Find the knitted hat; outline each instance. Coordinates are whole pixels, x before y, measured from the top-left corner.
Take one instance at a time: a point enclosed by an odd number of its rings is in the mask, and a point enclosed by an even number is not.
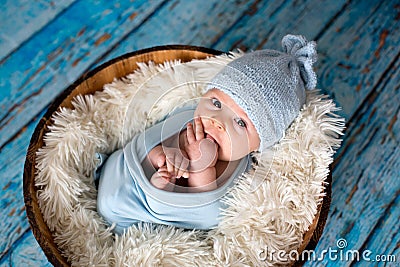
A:
[[[282,45],[284,52],[272,50],[261,50],[248,53],[232,61],[213,78],[206,90],[216,88],[222,91],[231,97],[246,113],[255,126],[261,140],[260,151],[275,144],[284,136],[284,132],[297,116],[301,107],[305,102],[305,89],[314,89],[317,82],[316,75],[312,68],[313,63],[317,61],[316,43],[307,41],[303,36],[287,35],[282,40]]]

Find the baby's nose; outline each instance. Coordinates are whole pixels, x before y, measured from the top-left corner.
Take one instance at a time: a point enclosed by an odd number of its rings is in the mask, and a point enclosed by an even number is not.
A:
[[[210,120],[212,125],[220,131],[225,131],[225,129],[223,125],[218,121],[212,118]]]

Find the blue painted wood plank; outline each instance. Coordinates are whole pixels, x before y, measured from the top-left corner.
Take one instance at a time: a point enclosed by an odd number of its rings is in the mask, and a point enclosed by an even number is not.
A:
[[[39,30],[66,8],[76,0],[63,0],[55,1],[43,0],[39,1],[25,0],[2,0],[0,4],[1,7],[0,12],[0,61],[4,59],[9,53],[17,48]]]
[[[1,175],[0,184],[1,191],[0,208],[1,213],[0,228],[0,259],[9,251],[13,243],[19,239],[29,228],[29,224],[26,216],[23,195],[23,172],[26,152],[29,145],[30,139],[35,128],[41,117],[45,114],[43,110],[37,117],[19,132],[12,141],[1,147],[0,154],[0,171]]]
[[[0,147],[32,118],[28,114],[34,116],[37,111],[43,109],[50,101],[84,72],[90,64],[123,38],[126,34],[139,25],[160,5],[163,1],[121,1],[117,2],[109,1],[80,1],[74,4],[33,37],[26,42],[16,51],[0,63]]]
[[[400,5],[394,1],[384,1],[374,0],[372,1],[352,1],[346,6],[346,10],[333,22],[329,30],[323,33],[320,39],[319,44],[321,55],[321,59],[318,64],[319,68],[319,85],[330,93],[343,109],[342,114],[349,118],[356,113],[363,100],[370,94],[374,87],[378,85],[390,65],[400,52],[399,40],[400,28],[399,19]]]
[[[19,267],[19,266],[24,267],[30,266],[41,267],[48,267],[52,266],[48,261],[46,257],[40,247],[33,235],[31,231],[29,230],[15,243],[13,248],[5,257],[1,258],[0,263],[0,267],[12,266]]]
[[[186,44],[210,47],[213,41],[217,39],[253,6],[258,3],[253,0],[248,1],[244,0],[226,2],[222,1],[208,0],[210,1],[173,1],[166,4],[163,8],[159,10],[137,30],[133,31],[112,50],[108,55],[95,64],[100,64],[125,53],[148,47],[170,44]]]
[[[337,240],[343,238],[347,240],[347,250],[363,250],[370,240],[382,238],[387,248],[374,246],[374,253],[391,253],[399,249],[399,240],[388,238],[397,235],[400,208],[397,204],[400,191],[399,169],[400,165],[400,112],[400,94],[398,90],[400,86],[400,81],[395,77],[400,77],[400,64],[399,55],[393,60],[396,64],[390,66],[390,70],[380,82],[378,88],[368,97],[369,104],[363,106],[350,125],[344,143],[344,148],[338,158],[338,163],[334,168],[332,190],[333,194],[331,210],[325,230],[317,249],[317,254],[320,255],[321,251],[330,247],[335,249]],[[389,220],[390,224],[396,222],[397,227],[385,227],[381,230],[380,225],[388,214],[395,217]],[[335,266],[336,262],[326,259],[318,263],[322,266]],[[352,261],[347,261],[344,265],[349,265]]]
[[[338,1],[262,1],[242,18],[218,40],[213,45],[214,48],[224,50],[230,50],[240,47],[243,51],[270,48],[278,49],[282,48],[280,42],[282,37],[287,34],[300,34],[305,36],[310,40],[316,39],[319,34],[329,27],[336,15],[342,11],[346,4],[346,0]]]
[[[364,262],[368,261],[373,262],[379,262],[383,267],[386,263],[387,266],[394,265],[400,265],[400,207],[400,195],[399,193],[393,202],[388,204],[387,211],[382,217],[369,237],[361,249],[363,252],[366,251]],[[362,266],[363,262],[361,261],[354,265],[357,266]]]

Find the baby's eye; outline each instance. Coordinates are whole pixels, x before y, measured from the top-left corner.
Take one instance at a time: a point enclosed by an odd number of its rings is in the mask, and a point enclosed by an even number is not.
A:
[[[241,127],[246,127],[246,124],[244,120],[240,119],[236,120],[237,124]]]
[[[222,106],[221,102],[217,99],[216,98],[212,98],[212,102],[215,107],[219,108],[223,107]]]

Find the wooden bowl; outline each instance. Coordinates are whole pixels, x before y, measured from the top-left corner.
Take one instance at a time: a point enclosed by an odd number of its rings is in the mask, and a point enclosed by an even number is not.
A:
[[[62,107],[72,108],[71,102],[74,97],[78,95],[93,94],[95,91],[103,89],[103,85],[112,82],[114,78],[121,78],[134,71],[137,67],[137,62],[144,62],[153,61],[157,64],[170,60],[179,59],[183,62],[191,61],[193,59],[203,59],[207,57],[221,54],[222,52],[201,47],[177,45],[155,47],[126,54],[105,63],[91,71],[85,74],[58,96],[50,106],[45,114],[36,127],[31,139],[26,158],[23,177],[23,190],[27,216],[34,235],[49,261],[55,266],[70,266],[70,263],[62,255],[54,241],[52,234],[45,222],[38,204],[37,193],[37,187],[35,186],[36,160],[36,152],[44,145],[43,140],[44,135],[48,132],[48,126],[52,124],[51,118],[54,113]],[[305,248],[310,249],[314,248],[322,233],[328,213],[330,204],[330,181],[329,179],[322,205],[319,206],[318,212],[314,219],[313,223],[305,234],[303,242],[299,249],[300,254]],[[301,265],[301,262],[296,262],[295,265]]]

